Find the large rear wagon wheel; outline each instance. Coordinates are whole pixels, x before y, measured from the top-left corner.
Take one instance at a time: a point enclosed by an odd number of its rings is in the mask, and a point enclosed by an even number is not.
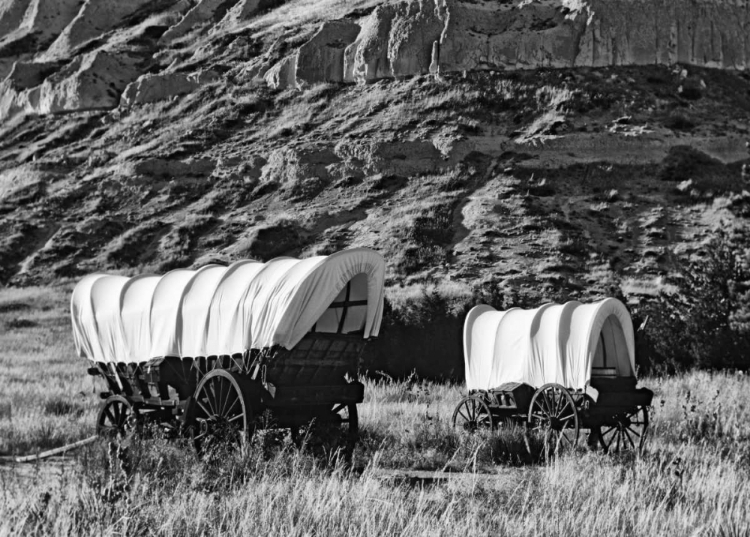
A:
[[[230,371],[218,369],[210,372],[200,381],[186,411],[186,424],[197,452],[202,455],[212,448],[221,446],[238,447],[249,442],[255,429],[255,419],[250,396],[249,381]]]
[[[546,457],[557,454],[562,450],[575,448],[579,434],[579,425],[578,412],[574,401],[568,390],[558,384],[551,383],[543,386],[535,392],[530,404],[527,424],[528,430],[542,437]]]
[[[474,432],[480,429],[484,429],[490,431],[494,429],[493,417],[489,405],[480,398],[473,396],[463,398],[456,407],[453,414],[452,421],[453,427],[462,429],[470,432]]]
[[[97,422],[96,431],[99,436],[111,439],[124,437],[133,426],[135,416],[133,408],[130,402],[124,397],[120,395],[113,395],[107,398],[99,412],[97,418]]]
[[[613,421],[600,427],[598,438],[601,445],[606,453],[618,453],[628,451],[639,451],[643,446],[649,423],[647,407],[639,406],[636,409],[620,413],[614,416]]]

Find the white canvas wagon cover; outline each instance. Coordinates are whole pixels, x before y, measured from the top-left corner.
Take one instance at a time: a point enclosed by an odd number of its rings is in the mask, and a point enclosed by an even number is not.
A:
[[[380,253],[364,248],[354,248],[331,255],[299,259],[283,257],[264,263],[247,260],[238,261],[229,266],[209,265],[196,270],[176,269],[162,276],[148,275],[130,278],[114,275],[94,274],[83,277],[74,290],[70,301],[74,339],[78,355],[99,362],[142,362],[165,356],[191,357],[241,353],[248,349],[260,349],[279,345],[291,350],[312,328],[318,332],[341,333],[361,332],[364,338],[378,335],[383,313],[385,263]]]
[[[467,386],[469,390],[490,390],[507,383],[526,383],[537,388],[547,383],[557,383],[569,389],[585,389],[594,371],[607,376],[633,376],[635,369],[634,333],[631,318],[625,306],[616,299],[608,298],[595,303],[585,304],[575,301],[562,304],[547,304],[535,309],[527,310],[516,308],[500,312],[487,305],[475,306],[467,316],[464,327],[464,351]]]

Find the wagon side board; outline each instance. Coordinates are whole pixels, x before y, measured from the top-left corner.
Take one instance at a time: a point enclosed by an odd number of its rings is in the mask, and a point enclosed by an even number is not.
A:
[[[276,408],[290,407],[304,413],[302,406],[329,406],[335,404],[358,404],[364,399],[364,385],[356,380],[361,354],[367,342],[359,335],[309,333],[293,349],[276,348],[250,351],[242,354],[186,358],[170,356],[153,359],[145,363],[127,364],[123,363],[113,364],[97,363],[95,368],[90,368],[89,373],[104,376],[110,391],[102,396],[113,394],[123,395],[134,403],[156,407],[184,408],[194,394],[201,378],[214,369],[225,369],[249,379],[252,387],[250,397],[259,412],[263,407]]]

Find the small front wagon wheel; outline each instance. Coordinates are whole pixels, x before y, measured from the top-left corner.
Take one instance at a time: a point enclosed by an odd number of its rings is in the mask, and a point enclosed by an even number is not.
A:
[[[477,397],[469,396],[461,400],[455,409],[453,414],[452,421],[453,427],[462,429],[473,433],[479,429],[485,429],[491,431],[494,429],[493,419],[491,411],[487,403]]]
[[[96,430],[98,436],[111,439],[124,437],[132,426],[135,417],[133,408],[130,402],[124,397],[120,395],[113,395],[107,398],[98,414]]]
[[[564,449],[571,449],[576,446],[579,433],[578,411],[574,401],[568,390],[558,384],[551,383],[543,386],[534,393],[530,405],[527,425],[529,429],[542,437],[546,455],[555,454]]]
[[[220,444],[233,445],[241,445],[248,442],[252,436],[255,426],[254,415],[246,379],[226,370],[216,369],[207,374],[199,383],[186,411],[186,426],[190,432],[195,449],[201,456],[209,448]]]

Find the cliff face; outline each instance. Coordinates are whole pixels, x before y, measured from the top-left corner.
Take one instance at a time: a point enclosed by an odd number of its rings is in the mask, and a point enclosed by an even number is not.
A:
[[[501,2],[486,0],[409,0],[401,2],[377,4],[364,12],[354,10],[341,20],[323,21],[305,41],[287,43],[284,57],[257,62],[257,49],[244,60],[255,65],[252,78],[266,81],[273,89],[323,82],[363,83],[385,78],[484,70],[683,64],[743,71],[750,62],[750,9],[748,0],[512,0]],[[0,75],[9,75],[14,60],[36,63],[71,59],[94,48],[113,56],[136,48],[144,57],[138,74],[172,73],[180,62],[166,64],[150,59],[165,57],[159,50],[193,32],[208,32],[213,43],[234,38],[239,28],[257,28],[256,17],[279,8],[281,18],[287,6],[276,0],[179,0],[112,2],[101,0],[6,0],[0,7]],[[0,120],[18,113],[45,113],[49,108],[39,108],[31,87],[22,95],[3,98],[17,104],[0,108]],[[93,108],[117,105],[119,98],[101,100],[95,95],[78,100],[91,102]],[[191,82],[183,89],[155,91],[167,98],[197,89]],[[148,51],[143,50],[143,39],[158,38]]]
[[[505,2],[442,0],[413,0],[399,4],[380,6],[362,22],[361,33],[346,55],[351,67],[345,65],[346,81],[366,81],[385,77],[456,71],[613,66],[618,65],[686,64],[729,69],[744,69],[750,61],[750,9],[746,1],[696,0],[546,0]]]

